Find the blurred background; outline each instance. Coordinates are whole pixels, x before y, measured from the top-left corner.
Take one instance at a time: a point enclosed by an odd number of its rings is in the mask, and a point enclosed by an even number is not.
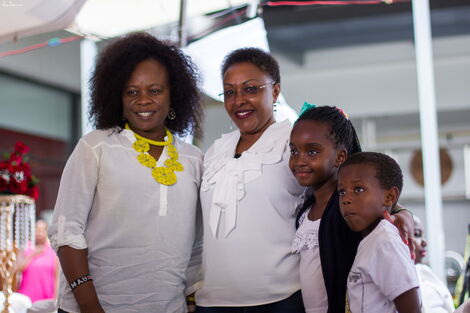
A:
[[[465,264],[464,257],[470,222],[470,0],[430,0],[430,8],[437,130],[436,134],[440,160],[442,207],[441,225],[427,225],[422,153],[422,127],[426,120],[420,122],[420,109],[413,23],[412,2],[404,0],[392,1],[345,0],[333,1],[208,1],[194,0],[178,1],[136,0],[130,1],[86,0],[0,0],[0,151],[10,152],[17,141],[22,141],[31,148],[30,161],[33,173],[40,179],[40,193],[36,205],[37,215],[47,218],[54,206],[62,170],[69,155],[80,137],[91,129],[87,123],[87,78],[95,56],[112,38],[132,31],[143,30],[181,46],[195,61],[202,73],[205,108],[204,136],[194,141],[204,152],[221,133],[230,131],[230,122],[216,93],[222,90],[219,68],[223,55],[240,46],[258,46],[270,50],[280,63],[283,102],[277,118],[295,120],[295,114],[305,101],[319,105],[333,105],[345,109],[357,130],[364,149],[384,152],[394,157],[402,168],[405,180],[400,202],[423,221],[427,234],[432,234],[435,226],[445,248],[446,274],[451,291]]]

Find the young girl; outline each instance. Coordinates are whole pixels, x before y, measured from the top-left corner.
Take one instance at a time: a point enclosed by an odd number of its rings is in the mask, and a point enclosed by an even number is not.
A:
[[[291,154],[289,164],[290,169],[301,185],[308,187],[310,191],[299,213],[297,220],[298,229],[293,244],[292,251],[301,255],[301,287],[306,313],[343,313],[345,309],[346,287],[348,274],[353,263],[361,235],[350,230],[342,217],[339,207],[339,199],[337,191],[337,174],[338,168],[350,154],[362,151],[353,125],[342,110],[335,107],[325,106],[323,107],[312,107],[306,110],[295,123],[290,139]],[[396,213],[395,225],[399,225],[400,232],[410,233],[413,223],[412,217],[406,212]]]

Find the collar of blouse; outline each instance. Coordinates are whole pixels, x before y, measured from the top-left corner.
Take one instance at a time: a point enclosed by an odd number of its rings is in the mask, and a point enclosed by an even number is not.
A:
[[[215,141],[212,153],[205,158],[204,163],[205,170],[203,176],[201,190],[206,193],[209,189],[214,189],[209,216],[209,223],[212,234],[216,237],[218,227],[223,213],[225,225],[224,239],[236,228],[236,216],[237,204],[245,195],[245,185],[262,174],[262,165],[275,164],[281,161],[287,145],[291,128],[290,122],[286,120],[282,122],[273,124],[268,128],[265,131],[255,144],[242,154],[241,158],[233,158],[240,135],[238,130],[224,135]]]

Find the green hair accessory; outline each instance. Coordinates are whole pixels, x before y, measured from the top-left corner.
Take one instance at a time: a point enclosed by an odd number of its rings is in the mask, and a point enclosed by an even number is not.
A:
[[[304,103],[300,111],[299,116],[300,116],[304,113],[310,109],[315,108],[316,106],[316,105],[308,103],[309,102],[304,102]]]

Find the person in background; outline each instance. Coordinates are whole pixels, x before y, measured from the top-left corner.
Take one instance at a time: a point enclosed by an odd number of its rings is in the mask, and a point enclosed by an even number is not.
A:
[[[144,33],[136,33],[120,38],[105,48],[99,56],[91,82],[91,117],[96,129],[80,139],[64,168],[49,234],[53,248],[57,250],[63,271],[60,282],[58,301],[59,312],[114,313],[150,312],[187,313],[185,296],[194,292],[200,281],[201,245],[202,233],[198,231],[199,201],[198,193],[202,170],[202,154],[199,149],[175,137],[198,130],[202,111],[197,83],[198,75],[192,62],[177,48]]]
[[[418,217],[414,216],[415,228],[414,237],[415,255],[416,255],[415,262],[415,267],[418,275],[423,305],[423,313],[450,313],[454,312],[454,307],[452,297],[448,288],[432,271],[430,267],[423,262],[426,255],[426,249],[427,243],[424,237],[424,228],[421,221]]]
[[[403,184],[403,179],[400,167],[392,158],[382,153],[370,152],[362,152],[350,155],[338,170],[338,191],[341,214],[352,231],[360,233],[363,238],[358,247],[356,256],[348,277],[346,312],[358,313],[362,312],[373,313],[421,313],[418,280],[407,246],[402,242],[396,227],[384,219],[384,213],[391,210],[397,203]]]
[[[295,230],[296,209],[301,200],[300,196],[304,190],[289,172],[287,164],[289,157],[288,143],[291,126],[288,121],[275,122],[273,110],[281,90],[281,83],[278,63],[269,53],[257,48],[243,48],[231,52],[225,59],[222,66],[223,88],[222,94],[227,113],[238,129],[217,139],[205,154],[203,180],[200,191],[204,223],[204,236],[203,263],[204,285],[196,294],[197,313],[211,313],[263,312],[268,313],[303,313],[304,309],[300,291],[299,256],[288,253]]]
[[[59,263],[56,255],[54,251],[51,247],[47,235],[48,224],[43,220],[37,220],[35,231],[35,248],[28,248],[19,254],[16,271],[22,274],[18,292],[29,297],[33,303],[40,300],[51,299],[56,299],[58,283]]]

